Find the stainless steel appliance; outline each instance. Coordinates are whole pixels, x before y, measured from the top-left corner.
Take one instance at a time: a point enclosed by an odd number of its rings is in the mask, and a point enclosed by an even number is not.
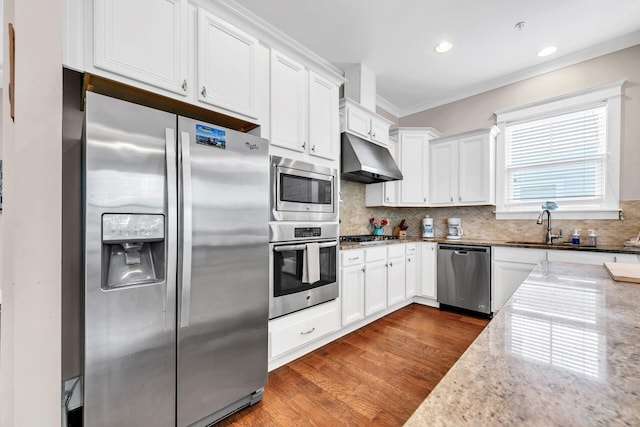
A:
[[[282,222],[270,225],[277,240],[270,243],[270,279],[269,290],[270,294],[269,319],[274,318],[338,298],[339,290],[337,279],[338,251],[338,223],[294,223]],[[317,245],[317,257],[313,262],[317,263],[318,271],[318,280],[305,280],[305,262],[309,257],[310,245]]]
[[[449,306],[469,310],[491,316],[491,268],[490,247],[482,246],[452,245],[439,244],[437,256],[437,298],[442,308]]]
[[[319,166],[309,163],[275,156],[271,156],[271,172],[270,176],[272,192],[271,197],[271,221],[338,221],[338,207],[336,201],[337,169]]]
[[[84,140],[84,222],[85,272],[84,425],[92,427],[110,426],[204,426],[261,399],[267,376],[268,275],[268,144],[264,139],[89,92],[86,96]]]
[[[354,181],[369,184],[397,180],[402,180],[403,176],[400,170],[388,149],[379,145],[370,142],[347,132],[343,132],[341,136],[341,178],[345,180]]]
[[[374,244],[383,243],[390,240],[398,240],[399,238],[398,236],[382,235],[348,235],[344,236],[340,236],[340,242],[351,243],[357,243],[361,245],[367,245]]]

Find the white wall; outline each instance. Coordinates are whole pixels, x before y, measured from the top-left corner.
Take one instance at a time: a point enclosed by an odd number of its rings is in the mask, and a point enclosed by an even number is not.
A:
[[[7,23],[12,22],[16,30],[15,81],[15,122],[10,119],[7,90],[2,98],[3,108],[2,118],[4,182],[3,226],[5,250],[3,254],[2,289],[2,312],[0,348],[0,425],[5,426],[60,426],[61,420],[61,266],[61,195],[62,43],[62,0],[5,0],[2,32],[7,32]],[[3,50],[4,64],[3,87],[7,89],[9,81],[8,41],[5,37]]]

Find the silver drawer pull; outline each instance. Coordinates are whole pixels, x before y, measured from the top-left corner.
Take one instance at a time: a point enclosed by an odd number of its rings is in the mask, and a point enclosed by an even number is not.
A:
[[[311,333],[315,331],[315,327],[314,327],[309,330],[305,332],[301,332],[301,335],[306,335]]]
[[[360,259],[359,255],[358,257],[348,258],[349,261],[354,261]]]

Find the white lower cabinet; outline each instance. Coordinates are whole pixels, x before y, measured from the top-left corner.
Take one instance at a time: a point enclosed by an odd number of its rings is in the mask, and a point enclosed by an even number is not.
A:
[[[419,257],[418,252],[418,243],[407,243],[405,249],[406,253],[405,268],[405,298],[409,299],[416,295],[416,290],[419,283],[420,273],[418,266]]]
[[[437,266],[436,262],[437,258],[437,243],[423,242],[425,243],[421,243],[420,258],[421,262],[420,263],[421,270],[420,279],[420,295],[432,299],[437,299],[437,282],[436,278]]]
[[[387,308],[387,251],[386,247],[378,247],[365,250],[365,277],[364,281],[365,293],[365,316],[368,316]]]
[[[521,284],[536,266],[539,262],[546,259],[546,251],[537,249],[498,247],[493,247],[492,260],[492,300],[491,307],[493,312],[497,312],[509,299]]]
[[[364,262],[364,250],[348,250],[341,253],[340,281],[342,309],[342,326],[346,326],[363,319],[365,315],[364,308],[365,293],[364,282],[365,265]]]
[[[269,322],[270,348],[270,358],[274,359],[288,352],[311,342],[337,330],[340,328],[340,309],[338,299],[322,304],[273,320]]]
[[[614,253],[598,252],[581,252],[570,250],[549,250],[547,253],[547,261],[564,262],[570,262],[584,264],[602,265],[605,262],[615,262],[616,258]]]
[[[387,273],[387,304],[389,307],[405,300],[405,244],[395,244],[388,246]]]

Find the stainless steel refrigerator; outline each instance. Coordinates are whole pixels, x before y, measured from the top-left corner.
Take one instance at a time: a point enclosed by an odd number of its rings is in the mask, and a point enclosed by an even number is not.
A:
[[[268,258],[268,143],[260,138],[87,91],[83,140],[85,276],[84,425],[89,427],[114,426],[205,426],[240,408],[259,401],[267,381]]]

